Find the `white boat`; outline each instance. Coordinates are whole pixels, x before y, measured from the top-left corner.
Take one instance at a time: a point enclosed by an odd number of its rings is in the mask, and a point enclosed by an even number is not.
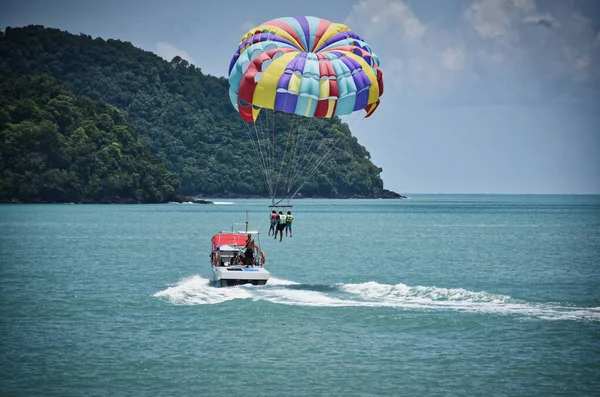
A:
[[[261,247],[259,231],[233,231],[233,227],[231,231],[222,231],[212,236],[212,248],[210,256],[215,283],[217,287],[222,287],[239,285],[243,284],[264,285],[268,281],[270,274],[264,267],[265,261],[265,255]],[[245,247],[248,236],[251,236],[255,243],[255,248],[249,250]]]

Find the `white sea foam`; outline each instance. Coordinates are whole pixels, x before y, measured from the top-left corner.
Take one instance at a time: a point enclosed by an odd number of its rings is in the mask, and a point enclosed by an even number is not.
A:
[[[196,203],[192,201],[179,202],[175,202],[171,201],[172,202],[168,202],[168,204],[191,204],[195,205]],[[222,205],[227,205],[236,204],[233,202],[226,202],[222,201],[224,202],[213,202],[213,204]]]
[[[275,278],[276,277],[270,277],[268,281],[269,286],[278,285],[276,286],[289,285],[299,285],[299,283],[293,281]]]
[[[373,301],[390,300],[388,301],[401,300],[410,300],[438,302],[448,302],[452,301],[463,302],[478,302],[505,303],[513,300],[510,296],[470,291],[460,288],[453,289],[421,286],[410,287],[404,284],[388,285],[375,282],[369,282],[358,284],[345,284],[341,285],[341,289],[350,293],[359,295],[367,300]]]
[[[542,303],[529,303],[515,299],[507,295],[493,294],[483,291],[469,291],[461,288],[453,289],[420,286],[410,287],[404,284],[390,285],[369,282],[360,284],[341,284],[341,289],[362,298],[364,302],[371,302],[372,306],[391,307],[414,310],[448,310],[477,313],[488,313],[534,317],[549,320],[579,320],[600,321],[600,311],[596,308],[587,308],[564,306]]]
[[[375,282],[369,282],[357,284],[305,285],[289,280],[271,278],[266,286],[257,286],[247,285],[223,288],[215,288],[209,280],[197,275],[180,280],[177,284],[153,295],[162,298],[174,304],[182,305],[216,304],[236,299],[247,299],[267,301],[276,304],[299,306],[330,307],[352,306],[357,307],[385,307],[411,311],[454,311],[470,313],[484,313],[523,316],[549,320],[582,320],[600,322],[600,308],[590,308],[567,306],[549,303],[530,303],[518,300],[506,295],[494,294],[483,291],[471,291],[460,288],[453,289],[421,286],[408,286],[402,283],[394,285],[382,284]]]
[[[322,292],[309,290],[291,289],[281,288],[283,289],[266,289],[260,292],[260,299],[274,303],[299,306],[339,307],[342,306],[364,306],[361,302],[331,296]]]
[[[210,284],[209,280],[197,275],[180,280],[177,284],[157,293],[153,296],[164,298],[174,304],[185,305],[215,304],[236,299],[244,299],[251,298],[252,294],[248,290],[237,287],[225,288],[216,288]]]

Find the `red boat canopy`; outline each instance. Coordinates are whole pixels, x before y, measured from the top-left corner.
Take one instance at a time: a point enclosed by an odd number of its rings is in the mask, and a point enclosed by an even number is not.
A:
[[[236,233],[220,233],[222,234],[217,234],[213,236],[212,241],[212,246],[214,250],[218,246],[227,245],[244,246],[248,235]]]

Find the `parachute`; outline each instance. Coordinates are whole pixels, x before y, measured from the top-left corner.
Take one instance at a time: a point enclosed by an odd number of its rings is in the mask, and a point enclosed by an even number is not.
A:
[[[383,92],[383,80],[379,59],[364,40],[345,25],[310,16],[280,18],[268,21],[250,30],[242,39],[229,65],[229,92],[231,103],[245,122],[259,164],[274,206],[286,199],[290,201],[331,154],[337,143],[345,135],[332,127],[326,135],[320,130],[324,120],[364,110],[367,117],[371,116],[378,106]],[[313,133],[316,128],[321,134]],[[286,128],[282,128],[281,118]]]

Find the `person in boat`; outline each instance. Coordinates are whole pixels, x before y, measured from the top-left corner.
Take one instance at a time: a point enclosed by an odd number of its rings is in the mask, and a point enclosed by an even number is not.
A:
[[[286,215],[283,214],[282,211],[279,211],[279,222],[278,222],[274,238],[276,239],[279,232],[280,236],[280,241],[282,241],[283,233],[283,232],[286,227],[287,219]]]
[[[286,237],[288,236],[288,230],[289,232],[289,237],[292,237],[292,228],[293,216],[291,213],[291,211],[288,211],[286,217],[286,225],[285,229]]]
[[[216,256],[218,252],[219,254],[220,248],[218,245],[217,247],[213,249],[210,255],[209,254],[211,262],[214,262],[215,254]]]
[[[268,234],[268,236],[276,234],[275,233],[275,228],[278,222],[278,219],[279,217],[275,210],[272,210],[272,212],[270,216],[270,228]]]
[[[223,259],[221,258],[220,247],[218,246],[211,252],[210,257],[210,259],[214,266],[225,266]]]
[[[253,264],[254,262],[254,249],[258,248],[255,243],[250,233],[248,236],[245,245],[245,252],[244,256],[245,260],[245,265],[248,266]]]
[[[236,250],[231,257],[229,265],[231,266],[236,265],[238,265],[240,261],[239,253]]]

